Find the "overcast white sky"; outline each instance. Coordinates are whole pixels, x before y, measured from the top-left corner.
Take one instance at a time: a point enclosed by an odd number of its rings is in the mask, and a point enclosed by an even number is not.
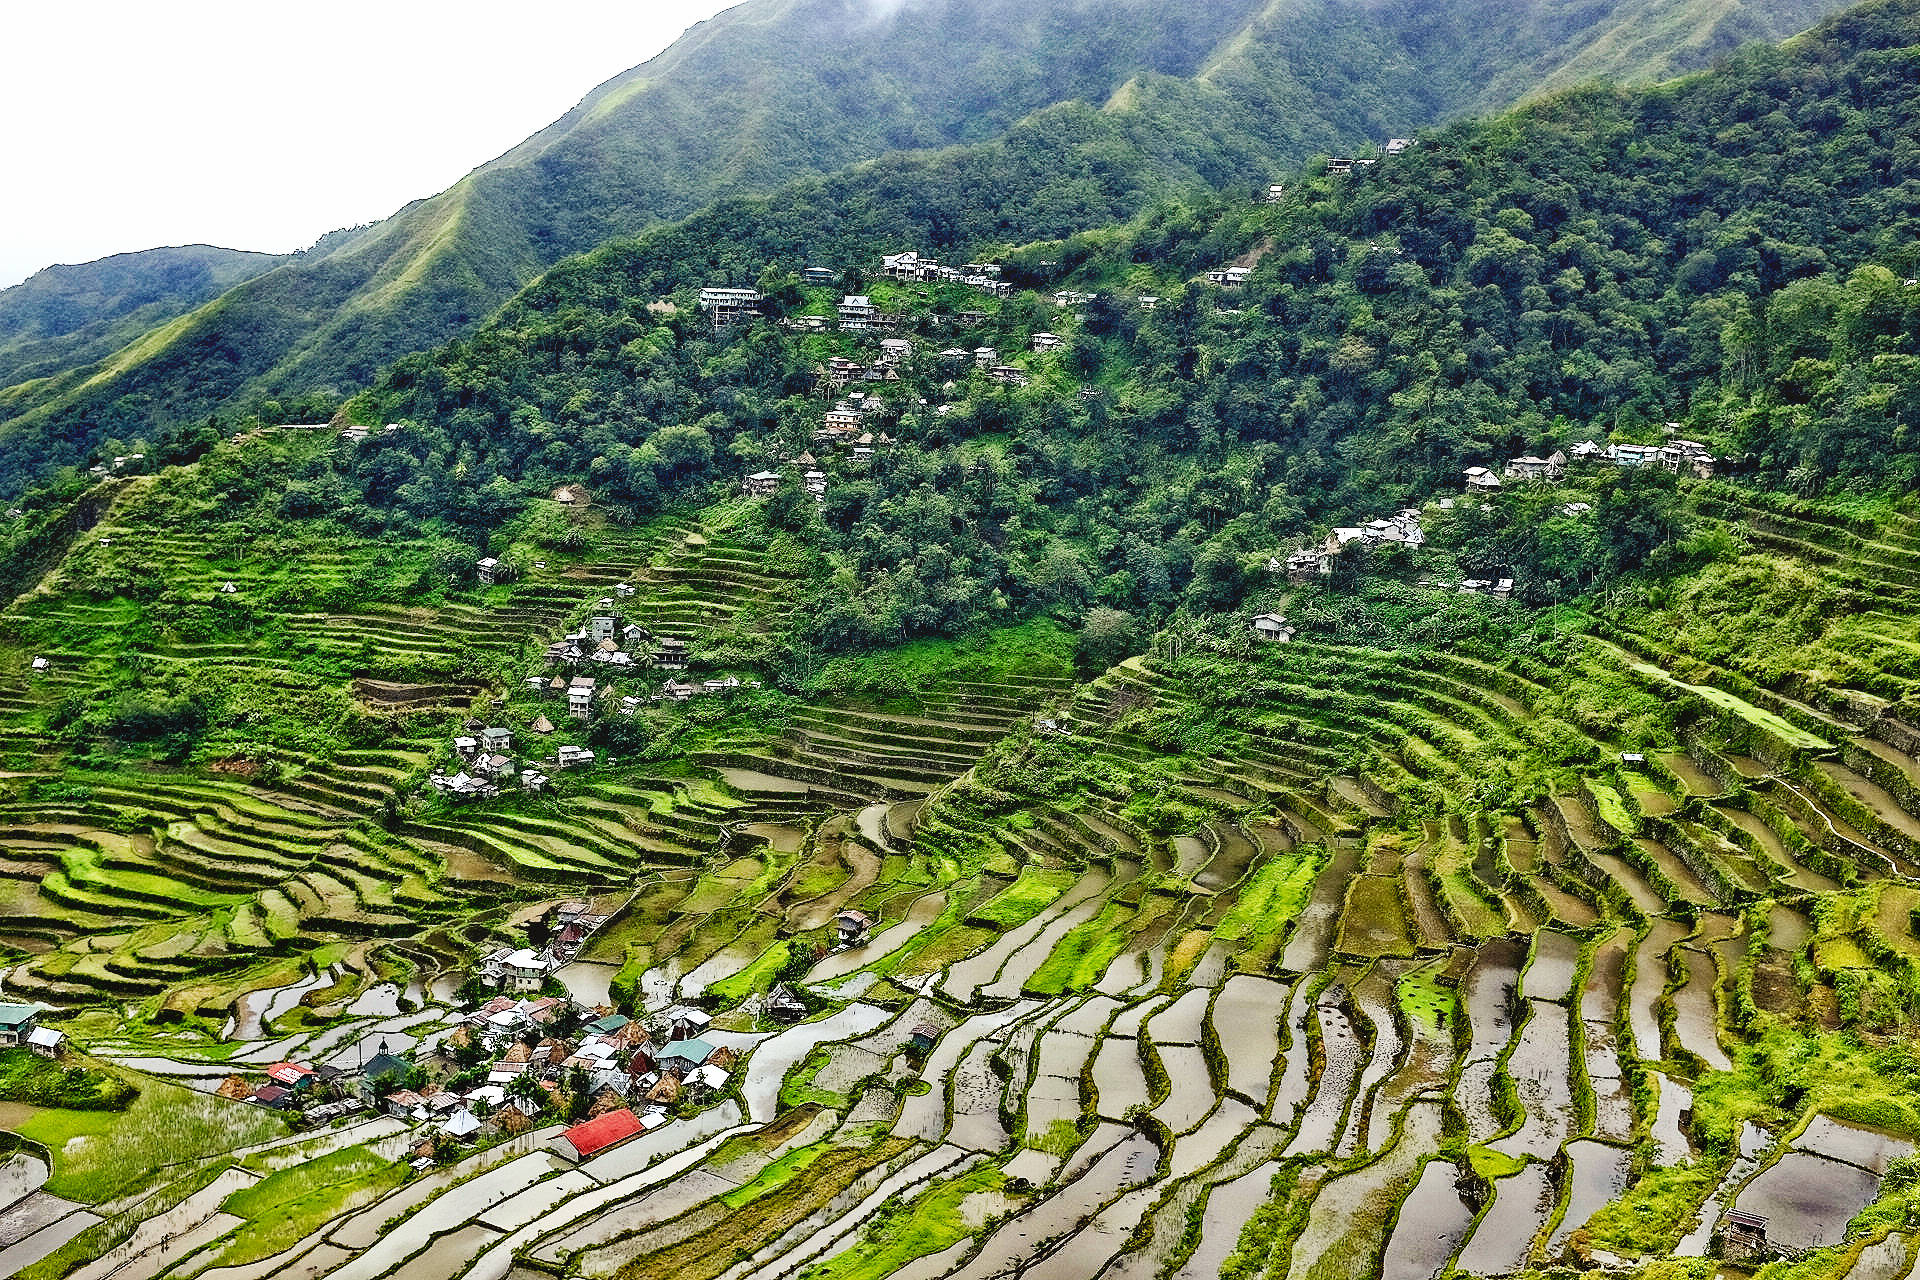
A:
[[[0,288],[45,267],[161,245],[199,243],[276,252],[303,247],[327,231],[384,217],[411,199],[435,193],[563,114],[597,84],[661,51],[685,28],[738,0],[463,0],[337,0],[321,6],[263,0],[7,0],[0,21]]]

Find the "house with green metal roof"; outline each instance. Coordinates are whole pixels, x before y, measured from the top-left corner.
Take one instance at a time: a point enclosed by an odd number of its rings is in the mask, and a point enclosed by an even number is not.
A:
[[[0,1004],[0,1046],[18,1046],[24,1044],[31,1033],[37,1028],[39,1019],[44,1010],[38,1006],[19,1004]]]

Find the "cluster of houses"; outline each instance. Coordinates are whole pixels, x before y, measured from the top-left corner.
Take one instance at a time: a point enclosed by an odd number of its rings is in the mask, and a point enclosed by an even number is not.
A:
[[[1624,469],[1659,467],[1676,474],[1689,473],[1700,479],[1713,478],[1719,462],[1701,442],[1676,438],[1660,445],[1609,444],[1603,448],[1590,440],[1574,446],[1573,457],[1577,460],[1605,461]],[[1669,424],[1670,430],[1678,424]]]
[[[1011,285],[1001,279],[1002,269],[998,263],[984,262],[970,263],[958,268],[943,265],[935,259],[923,257],[915,251],[882,256],[880,275],[887,279],[904,283],[939,283],[964,285],[995,297],[1008,297],[1012,291]]]
[[[618,613],[613,597],[603,597],[596,603],[585,628],[549,645],[545,655],[549,666],[567,669],[556,673],[528,676],[525,686],[535,694],[565,700],[568,719],[590,722],[604,706],[616,706],[623,714],[632,715],[649,702],[680,702],[701,694],[722,694],[759,684],[728,675],[697,682],[669,677],[657,692],[645,699],[635,695],[620,696],[611,680],[639,667],[670,673],[685,672],[689,663],[689,642],[677,637],[656,634]],[[593,763],[593,752],[584,748],[561,747],[557,756],[560,768]],[[579,667],[596,663],[607,669],[606,677],[577,674]],[[778,473],[758,473],[749,492],[758,492],[771,474],[777,489]],[[620,598],[630,597],[637,589],[624,583],[615,588]],[[544,716],[534,723],[535,731],[552,731]]]
[[[356,1065],[275,1062],[258,1079],[234,1074],[219,1087],[220,1094],[320,1122],[372,1111],[415,1124],[413,1163],[420,1170],[472,1144],[526,1133],[553,1110],[586,1108],[584,1119],[552,1140],[554,1154],[577,1163],[670,1122],[674,1108],[708,1101],[726,1088],[738,1062],[737,1053],[711,1034],[713,1015],[697,1006],[678,1005],[642,1019],[543,992],[549,978],[612,918],[584,899],[557,903],[547,915],[548,937],[544,946],[500,947],[479,960],[474,976],[497,993],[469,1010],[452,1031],[427,1038],[408,1056],[395,1055],[385,1042]],[[761,1013],[777,1022],[796,1023],[809,1015],[808,1004],[783,983],[761,1001]],[[35,1031],[39,1009],[0,1005],[0,1044],[27,1043]],[[875,921],[851,907],[834,917],[834,943],[841,948],[859,946],[869,939]],[[923,1055],[940,1033],[931,1025],[914,1029],[914,1044]]]
[[[833,447],[851,443],[854,461],[870,459],[877,445],[883,447],[893,444],[893,438],[883,432],[876,434],[868,422],[888,412],[885,402],[861,392],[855,392],[838,402],[824,414],[822,424],[811,433],[811,444]]]
[[[1489,467],[1473,466],[1464,471],[1464,483],[1469,491],[1496,492],[1506,480],[1560,482],[1572,464],[1610,464],[1625,469],[1661,468],[1676,474],[1687,472],[1702,480],[1714,476],[1718,461],[1701,442],[1676,438],[1662,445],[1616,444],[1601,445],[1591,440],[1576,443],[1569,452],[1556,451],[1544,458],[1526,454],[1508,460],[1497,474]]]
[[[632,1136],[660,1127],[670,1120],[669,1110],[684,1099],[698,1101],[724,1090],[738,1059],[734,1051],[706,1039],[712,1016],[693,1006],[674,1006],[649,1023],[603,1007],[584,1009],[557,997],[518,998],[503,994],[475,1008],[449,1039],[451,1049],[471,1053],[476,1045],[487,1065],[484,1083],[471,1087],[466,1098],[491,1108],[521,1099],[534,1102],[533,1113],[538,1115],[541,1099],[557,1102],[579,1072],[592,1101],[587,1120],[555,1139],[555,1152],[573,1161],[589,1158]],[[404,1093],[383,1099],[390,1114],[417,1115],[416,1106],[433,1107],[432,1099]]]
[[[1417,548],[1425,543],[1420,508],[1409,507],[1400,510],[1390,518],[1377,518],[1359,526],[1347,526],[1334,528],[1321,544],[1308,546],[1292,551],[1283,565],[1277,557],[1268,559],[1267,569],[1271,574],[1283,571],[1294,584],[1303,585],[1320,577],[1331,575],[1334,557],[1349,546],[1369,547],[1388,543]]]
[[[349,426],[339,431],[340,438],[351,442],[355,442],[369,438],[373,432],[373,428],[366,426]],[[403,431],[402,424],[390,423],[381,428],[381,435],[391,437]]]
[[[1369,548],[1392,544],[1418,549],[1426,542],[1421,508],[1407,506],[1390,517],[1373,519],[1360,526],[1335,527],[1322,542],[1290,551],[1285,561],[1270,556],[1265,567],[1270,574],[1284,572],[1292,584],[1305,585],[1332,573],[1334,558],[1350,547]],[[1488,579],[1438,580],[1430,576],[1421,578],[1420,586],[1469,594],[1486,594],[1502,599],[1510,598],[1515,588],[1511,578]],[[1251,626],[1256,638],[1271,641],[1290,641],[1296,632],[1283,616],[1263,613],[1252,620]],[[1564,508],[1570,515],[1592,510],[1589,503],[1570,503]],[[1447,511],[1455,506],[1455,499],[1442,497],[1433,505]]]
[[[411,1061],[382,1049],[355,1067],[279,1061],[266,1069],[263,1083],[233,1075],[218,1090],[222,1095],[299,1115],[315,1124],[366,1111],[381,1113],[418,1126],[413,1164],[420,1170],[469,1145],[527,1133],[546,1112],[566,1106],[570,1088],[584,1076],[590,1101],[586,1119],[554,1138],[553,1152],[569,1160],[581,1161],[670,1121],[669,1109],[681,1101],[708,1098],[725,1087],[737,1059],[733,1051],[702,1038],[712,1019],[703,1010],[676,1006],[652,1027],[605,1007],[584,1008],[558,997],[517,998],[501,994],[475,1009],[448,1036],[415,1052]]]
[[[1450,578],[1427,576],[1423,575],[1419,581],[1420,587],[1446,592],[1456,591],[1460,594],[1482,594],[1504,600],[1511,597],[1515,588],[1514,580],[1510,578],[1487,579],[1465,578],[1456,583]]]
[[[550,644],[544,652],[548,670],[527,676],[523,684],[532,694],[564,703],[566,719],[587,723],[612,707],[630,716],[649,703],[682,702],[703,694],[725,694],[746,686],[737,676],[723,676],[696,682],[674,678],[688,667],[688,642],[677,637],[657,636],[638,623],[625,621],[610,596],[596,602],[584,628]],[[515,764],[513,729],[468,722],[465,733],[451,740],[455,771],[435,770],[427,784],[438,794],[455,802],[496,797],[513,784],[530,794],[544,791],[552,782],[548,773],[594,766],[598,758],[591,748],[563,743],[549,755]],[[613,681],[623,674],[642,669],[671,673],[659,690],[646,697],[620,694]],[[542,712],[531,721],[527,732],[543,736],[556,732],[555,722]],[[621,598],[631,597],[638,589],[626,582],[615,588]],[[601,667],[603,675],[584,674],[590,667]]]
[[[843,356],[832,356],[819,370],[817,380],[820,389],[832,393],[855,383],[876,383],[899,382],[901,368],[912,356],[915,347],[911,339],[893,337],[880,340],[878,357],[869,364]]]
[[[823,502],[827,491],[828,477],[810,452],[803,452],[798,459],[791,460],[789,464],[800,470],[802,483],[806,492],[818,502]],[[767,469],[746,476],[742,483],[742,492],[750,497],[766,497],[776,493],[785,479],[781,472]]]
[[[453,739],[453,754],[459,762],[453,775],[437,769],[428,779],[428,786],[445,798],[457,801],[492,798],[517,779],[522,789],[532,793],[542,791],[551,780],[535,764],[517,770],[514,760],[506,753],[513,749],[513,734],[510,729],[494,726],[478,728]],[[535,732],[552,732],[553,726],[542,717],[533,727]]]
[[[1370,167],[1376,163],[1378,158],[1328,157],[1326,173],[1333,175],[1351,174],[1357,169]],[[1395,156],[1416,145],[1413,139],[1395,137],[1389,138],[1382,148],[1384,156]],[[1277,199],[1269,187],[1269,200]]]
[[[992,264],[971,264],[965,272],[910,253],[883,258],[882,275],[895,280],[929,280],[967,285],[998,297],[1008,296],[1012,287],[973,267],[991,266],[996,276],[999,268]],[[709,285],[700,290],[697,303],[717,331],[761,316],[766,299],[754,288]],[[898,314],[881,312],[869,294],[845,294],[837,305],[834,320],[842,331],[893,330],[905,319]],[[801,273],[804,284],[829,286],[837,279],[831,269],[811,266]],[[787,327],[799,330],[825,330],[829,324],[825,317],[801,316],[788,318]]]
[[[850,447],[850,458],[857,463],[871,460],[877,451],[895,444],[894,436],[874,429],[874,421],[889,411],[884,401],[857,390],[837,401],[825,414],[821,425],[811,433],[810,444],[826,448]],[[825,501],[829,478],[810,448],[793,458],[781,453],[778,461],[799,471],[804,490],[818,501]],[[743,478],[740,491],[748,497],[766,497],[778,492],[786,479],[781,471],[764,468]],[[845,365],[858,372],[858,363],[836,359],[829,364],[829,376],[840,374],[844,386]]]
[[[558,904],[551,913],[549,942],[542,948],[498,948],[482,959],[477,970],[480,979],[488,986],[507,992],[525,994],[539,992],[548,978],[574,959],[585,944],[610,918],[607,914],[595,912],[589,902],[574,900]]]
[[[110,466],[105,464],[92,466],[89,470],[93,476],[102,477],[123,472],[145,459],[145,453],[135,453],[127,455],[119,455],[112,458]],[[7,513],[16,519],[23,513],[17,507]]]
[[[638,623],[627,621],[616,611],[615,597],[603,597],[597,600],[584,628],[550,644],[544,653],[548,666],[577,669],[590,664],[618,670],[643,665],[678,671],[686,666],[686,642],[673,637],[658,637]],[[526,686],[535,693],[567,698],[569,715],[576,719],[590,719],[597,681],[587,676],[569,680],[557,675],[548,677],[528,676]],[[620,599],[630,598],[638,588],[624,582],[615,588]]]
[[[1011,386],[1026,386],[1031,380],[1031,376],[1019,366],[1004,362],[998,350],[990,345],[969,350],[958,347],[945,349],[937,353],[937,359],[950,369],[970,367],[986,374],[993,382]],[[1042,332],[1034,335],[1032,341],[1034,351],[1042,353],[1060,349],[1065,345],[1064,340],[1051,333]]]

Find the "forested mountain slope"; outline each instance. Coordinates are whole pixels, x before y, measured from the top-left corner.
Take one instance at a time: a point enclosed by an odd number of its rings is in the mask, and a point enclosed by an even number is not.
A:
[[[0,293],[0,386],[8,386],[91,362],[121,347],[142,332],[186,312],[283,261],[283,256],[198,245],[161,248],[115,255],[84,264],[51,266]]]
[[[854,586],[826,582],[795,636],[873,641],[970,625],[997,610],[1102,603],[1152,610],[1231,597],[1238,564],[1319,517],[1419,497],[1472,464],[1571,444],[1574,431],[1637,441],[1677,420],[1778,484],[1912,484],[1916,469],[1915,274],[1915,7],[1906,0],[1854,10],[1782,50],[1753,50],[1726,69],[1650,91],[1578,90],[1487,123],[1454,126],[1359,175],[1298,181],[1286,203],[1206,202],[1010,253],[1006,268],[1026,289],[968,319],[975,294],[896,289],[879,297],[921,335],[921,360],[872,394],[901,447],[835,484],[808,536],[852,571]],[[831,309],[837,293],[802,290],[770,265],[817,261],[870,266],[887,250],[940,243],[941,231],[992,237],[971,189],[948,191],[881,169],[866,182],[827,183],[816,200],[740,202],[560,266],[471,340],[400,362],[356,412],[419,426],[328,459],[286,499],[296,509],[330,509],[342,496],[360,528],[456,527],[477,546],[532,494],[581,478],[638,521],[688,496],[728,491],[743,471],[805,448],[832,396],[816,382],[829,352],[871,358],[872,334],[826,337],[766,323],[715,335],[691,306],[700,283],[762,280],[788,319]],[[1018,357],[1034,385],[1014,390],[933,359],[938,347],[1023,351],[1037,331],[1062,335],[1064,350]],[[1237,258],[1258,259],[1244,287],[1225,295],[1196,276]],[[1061,285],[1098,295],[1085,308],[1057,303]]]
[[[1053,107],[1073,168],[1017,129],[980,168],[900,159],[808,185],[809,200],[745,199],[561,264],[470,337],[399,361],[343,407],[355,427],[200,427],[163,437],[138,473],[36,492],[7,525],[0,630],[0,953],[8,999],[46,1004],[64,1062],[0,1053],[16,1183],[46,1186],[7,1214],[0,1269],[27,1277],[555,1273],[659,1280],[1548,1278],[1595,1266],[1632,1280],[1750,1271],[1762,1280],[1868,1280],[1912,1271],[1920,1206],[1920,502],[1920,0],[1875,0],[1788,44],[1656,90],[1579,89],[1484,122],[1447,127],[1357,173],[1289,173],[1278,203],[1220,194],[1125,212],[1112,114]],[[879,275],[883,252],[996,253],[1004,287]],[[756,282],[768,314],[715,329],[697,287]],[[1465,491],[1461,468],[1550,450],[1493,485]],[[1054,239],[999,245],[1021,205]]]
[[[560,121],[449,189],[338,245],[325,245],[98,362],[91,347],[63,364],[64,375],[0,391],[0,431],[32,445],[8,451],[32,470],[77,461],[101,438],[194,418],[243,398],[350,389],[393,358],[471,329],[516,289],[563,256],[734,195],[889,153],[983,142],[1054,103],[1102,107],[1113,134],[1094,164],[1128,171],[1127,201],[1189,185],[1256,182],[1317,150],[1353,147],[1583,75],[1651,78],[1699,64],[1745,38],[1797,30],[1822,7],[1797,0],[1705,3],[1599,5],[1568,15],[1556,4],[1353,4],[1338,0],[1230,0],[1172,10],[1135,0],[925,0],[905,5],[846,0],[754,0],[697,27],[660,57],[603,85]],[[1048,233],[1008,205],[1015,240]],[[1076,201],[1072,185],[1053,183],[1047,202]]]

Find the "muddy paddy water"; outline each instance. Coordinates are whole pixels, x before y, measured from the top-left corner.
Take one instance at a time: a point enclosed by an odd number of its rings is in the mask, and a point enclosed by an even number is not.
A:
[[[1587,1139],[1578,1139],[1568,1144],[1567,1208],[1547,1247],[1549,1260],[1555,1258],[1571,1234],[1585,1225],[1592,1215],[1624,1190],[1631,1172],[1631,1149]]]
[[[1792,1144],[1794,1149],[1856,1165],[1882,1175],[1893,1161],[1914,1154],[1914,1143],[1874,1130],[1842,1123],[1824,1115],[1815,1117]]]
[[[1136,1039],[1108,1037],[1101,1042],[1092,1066],[1092,1082],[1097,1095],[1098,1112],[1103,1117],[1118,1120],[1133,1106],[1146,1106],[1150,1100],[1147,1083],[1139,1057]]]
[[[1267,1200],[1273,1176],[1279,1167],[1276,1162],[1269,1161],[1231,1181],[1215,1185],[1207,1195],[1202,1223],[1202,1237],[1194,1251],[1173,1280],[1216,1280],[1224,1263],[1234,1250],[1241,1232],[1252,1216]]]
[[[36,1155],[19,1152],[0,1162],[0,1213],[11,1207],[44,1185],[49,1173],[48,1165]]]
[[[1535,934],[1533,954],[1525,973],[1523,994],[1528,998],[1563,1002],[1570,996],[1580,951],[1579,941],[1565,934],[1548,930]]]
[[[1063,903],[1084,886],[1092,885],[1069,906],[1057,912],[1043,912],[1044,925],[1011,955],[996,978],[979,989],[979,995],[991,1000],[1009,1000],[1020,996],[1029,980],[1068,933],[1092,920],[1103,908],[1102,892],[1109,883],[1104,873],[1089,873],[1059,901]],[[1131,880],[1137,864],[1123,861],[1117,864],[1116,883],[1122,886]]]
[[[223,1030],[223,1038],[235,1040],[258,1040],[264,1038],[273,1020],[287,1013],[310,991],[322,990],[333,985],[335,978],[330,970],[281,987],[262,989],[246,993],[235,1001],[232,1014]]]
[[[1432,884],[1428,877],[1426,859],[1423,852],[1415,851],[1407,856],[1403,863],[1402,882],[1406,890],[1413,925],[1423,947],[1435,950],[1444,949],[1451,941],[1451,930],[1435,898]]]
[[[1768,1240],[1788,1248],[1805,1249],[1836,1243],[1843,1238],[1847,1222],[1873,1199],[1879,1190],[1879,1176],[1865,1169],[1802,1151],[1789,1151],[1779,1162],[1757,1175],[1738,1196],[1737,1208],[1768,1217]]]
[[[1662,754],[1659,758],[1681,782],[1689,796],[1710,797],[1720,795],[1726,789],[1687,754],[1677,752]]]
[[[1359,864],[1359,849],[1351,847],[1337,849],[1317,878],[1307,904],[1302,910],[1282,955],[1281,968],[1291,972],[1304,973],[1323,967],[1330,954],[1347,887]]]
[[[1519,979],[1519,967],[1525,955],[1521,944],[1511,939],[1501,938],[1482,944],[1463,985],[1465,1010],[1469,1021],[1470,1043],[1467,1054],[1468,1061],[1494,1056],[1505,1046],[1512,1033],[1510,1007]]]
[[[1342,955],[1355,957],[1412,956],[1415,950],[1406,913],[1400,894],[1400,880],[1386,876],[1362,875],[1351,881],[1337,931],[1336,948]]]
[[[1203,838],[1193,835],[1173,836],[1172,843],[1175,860],[1170,872],[1174,880],[1188,880],[1195,876],[1205,864],[1212,859],[1213,851]]]
[[[1237,828],[1225,825],[1212,829],[1220,845],[1217,853],[1195,877],[1194,882],[1197,887],[1208,892],[1219,892],[1239,882],[1258,853],[1258,846]]]
[[[1263,1105],[1268,1096],[1274,1069],[1280,1050],[1280,1021],[1285,1011],[1287,989],[1278,982],[1252,975],[1235,975],[1224,984],[1211,1012],[1214,1029],[1227,1064],[1226,1088]]]
[[[1378,967],[1374,967],[1352,990],[1362,1017],[1373,1027],[1374,1038],[1370,1055],[1355,1091],[1356,1098],[1363,1099],[1377,1095],[1377,1086],[1394,1071],[1399,1061],[1403,1045],[1398,1024],[1392,1014],[1393,993],[1391,979]],[[1369,1139],[1371,1148],[1378,1150],[1387,1136],[1380,1128],[1363,1134],[1363,1129],[1368,1123],[1368,1109],[1357,1104],[1351,1108],[1336,1154],[1343,1157],[1352,1155],[1364,1136]]]
[[[1339,1125],[1363,1062],[1363,1054],[1352,1024],[1343,1010],[1319,1004],[1313,1011],[1319,1023],[1323,1068],[1312,1097],[1300,1119],[1296,1134],[1284,1154],[1294,1156],[1331,1150],[1339,1133]]]
[[[1524,1113],[1522,1127],[1491,1145],[1507,1155],[1545,1160],[1552,1157],[1568,1135],[1574,1116],[1573,1092],[1570,1078],[1571,1046],[1567,1011],[1562,1005],[1536,999],[1505,1065]]]
[[[618,970],[616,965],[576,960],[558,971],[556,975],[576,1002],[590,1007],[611,1004],[610,985]]]
[[[939,1139],[948,1119],[947,1091],[958,1066],[978,1042],[997,1041],[1011,1025],[1034,1008],[1033,1002],[1023,1002],[1007,1010],[975,1015],[943,1034],[927,1057],[920,1077],[932,1086],[927,1093],[907,1096],[893,1131],[896,1136],[935,1141]],[[769,1083],[776,1094],[785,1070],[775,1074],[769,1071]],[[755,1112],[753,1119],[762,1120],[761,1113]]]
[[[1654,889],[1637,869],[1616,854],[1589,853],[1590,860],[1615,880],[1642,914],[1652,917],[1665,913],[1669,905],[1665,897]]]
[[[4,1215],[4,1229],[14,1242],[0,1249],[0,1275],[13,1275],[57,1250],[82,1231],[103,1220],[96,1215],[70,1203],[41,1193],[21,1201]],[[14,1235],[17,1230],[25,1234]]]
[[[1668,981],[1667,953],[1686,934],[1684,927],[1671,920],[1660,919],[1654,921],[1649,931],[1636,948],[1628,997],[1628,1019],[1636,1055],[1644,1061],[1659,1061],[1664,1057],[1656,1006]]]
[[[1747,810],[1727,805],[1715,805],[1715,809],[1737,828],[1745,833],[1753,840],[1755,848],[1770,862],[1775,865],[1793,888],[1809,892],[1830,892],[1839,887],[1835,882],[1798,862],[1788,852],[1783,841],[1763,819]]]
[[[1451,1259],[1474,1222],[1474,1211],[1459,1194],[1457,1168],[1446,1160],[1431,1160],[1425,1165],[1414,1188],[1402,1206],[1382,1260],[1381,1280],[1433,1280]]]
[[[1196,1044],[1157,1045],[1156,1051],[1166,1072],[1169,1084],[1168,1096],[1153,1112],[1175,1134],[1184,1133],[1198,1125],[1213,1108],[1216,1096],[1210,1081],[1205,1057]]]
[[[1692,1146],[1682,1127],[1682,1115],[1692,1106],[1692,1094],[1687,1084],[1659,1072],[1650,1072],[1650,1077],[1657,1087],[1658,1093],[1655,1116],[1649,1134],[1655,1145],[1655,1158],[1658,1165],[1671,1165],[1693,1156]]]
[[[1676,990],[1672,997],[1675,1015],[1675,1035],[1681,1047],[1697,1056],[1710,1070],[1729,1071],[1732,1064],[1719,1045],[1717,1037],[1717,972],[1713,959],[1704,953],[1689,948],[1682,951],[1688,976],[1685,985]]]
[[[1538,877],[1531,881],[1533,888],[1542,896],[1553,916],[1559,921],[1575,929],[1588,928],[1597,923],[1599,918],[1591,907],[1583,900],[1544,877]]]
[[[721,767],[716,770],[728,786],[745,793],[780,794],[806,794],[812,789],[806,783],[753,770],[735,767]]]
[[[984,1242],[977,1256],[954,1275],[956,1280],[985,1280],[1019,1271],[1044,1243],[1061,1239],[1079,1227],[1089,1216],[1122,1193],[1152,1179],[1159,1155],[1145,1135],[1134,1134],[1110,1149],[1081,1174],[1046,1199],[1006,1222]]]
[[[1193,988],[1155,1015],[1146,1023],[1151,1037],[1157,1044],[1198,1044],[1201,1038],[1203,1025],[1211,992],[1202,988]]]
[[[359,994],[347,1007],[345,1011],[348,1016],[390,1017],[400,1015],[402,990],[397,984],[390,982],[372,984]],[[415,1004],[419,1004],[419,997],[414,995]]]
[[[1315,1199],[1305,1228],[1294,1245],[1289,1276],[1315,1280],[1344,1280],[1370,1274],[1385,1245],[1394,1207],[1421,1170],[1421,1163],[1440,1143],[1441,1109],[1436,1101],[1420,1100],[1408,1107],[1399,1140],[1381,1158],[1352,1173],[1330,1180]]]
[[[1483,1214],[1459,1255],[1458,1269],[1477,1275],[1498,1276],[1517,1270],[1525,1263],[1534,1238],[1553,1207],[1554,1199],[1545,1164],[1529,1163],[1525,1168],[1494,1183],[1494,1203]]]
[[[1580,1017],[1589,1024],[1609,1025],[1614,1021],[1620,996],[1625,984],[1626,965],[1632,935],[1623,928],[1596,946],[1589,966],[1588,975],[1580,996]]]
[[[1915,1264],[1910,1258],[1909,1236],[1899,1233],[1895,1233],[1862,1249],[1852,1268],[1846,1272],[1845,1280],[1904,1280],[1911,1275]]]
[[[1009,960],[1038,937],[1047,927],[1083,904],[1094,902],[1108,887],[1110,878],[1104,870],[1094,869],[1081,877],[1060,896],[1030,919],[1005,933],[988,948],[948,968],[940,988],[962,1004],[972,1002],[981,988],[993,983]],[[1033,959],[1033,969],[1045,959],[1043,954]]]
[[[1812,938],[1812,926],[1807,917],[1795,909],[1776,903],[1770,909],[1768,917],[1768,944],[1781,951],[1796,952]]]
[[[951,1120],[945,1140],[954,1145],[979,1152],[999,1152],[1012,1142],[999,1116],[999,1105],[1003,1092],[1003,1082],[995,1075],[991,1059],[999,1046],[995,1041],[984,1039],[973,1044],[952,1076]]]
[[[945,890],[938,890],[915,899],[904,917],[896,923],[885,927],[867,943],[829,956],[807,973],[808,984],[829,982],[849,975],[896,951],[912,938],[940,917],[949,902]]]
[[[772,1037],[756,1047],[747,1064],[747,1079],[741,1091],[751,1121],[765,1124],[773,1118],[781,1085],[787,1073],[818,1045],[863,1035],[880,1027],[895,1016],[892,1012],[878,1006],[855,1002],[822,1021],[802,1024]]]
[[[1307,1026],[1313,1007],[1308,981],[1303,979],[1296,986],[1284,1023],[1288,1039],[1281,1073],[1269,1117],[1275,1124],[1291,1125],[1299,1107],[1306,1101],[1310,1087],[1308,1072],[1310,1067],[1307,1040]]]

